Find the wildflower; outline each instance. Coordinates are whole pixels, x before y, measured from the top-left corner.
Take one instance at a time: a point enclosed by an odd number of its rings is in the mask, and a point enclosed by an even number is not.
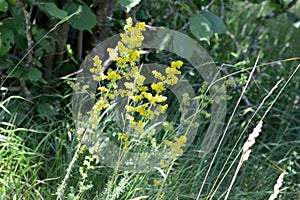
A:
[[[111,82],[115,82],[115,81],[120,79],[122,77],[120,75],[115,72],[117,71],[112,71],[112,70],[108,72],[107,75],[107,79],[113,81]]]
[[[176,74],[181,74],[181,72],[174,68],[172,68],[168,67],[167,69],[166,67],[166,71],[167,77],[165,82],[169,85],[173,85],[177,84],[178,80],[178,77],[177,79]]]
[[[171,68],[177,69],[181,69],[180,68],[183,64],[183,62],[179,60],[180,61],[173,62],[175,61],[171,62]]]
[[[166,101],[167,97],[166,97],[162,95],[157,95],[157,93],[154,97],[151,93],[144,92],[140,93],[146,98],[147,98],[147,99],[152,105],[156,105],[156,103],[160,103]]]
[[[153,183],[155,185],[161,186],[162,184],[162,182],[158,180],[154,180]]]
[[[161,114],[164,114],[167,108],[168,108],[168,104],[164,104],[166,105],[159,105],[157,108],[155,113],[157,116]]]
[[[170,153],[170,157],[171,159],[175,157],[177,155],[182,155],[183,153],[182,147],[186,146],[186,140],[187,140],[186,136],[183,135],[179,137],[180,138],[175,137],[175,141],[177,142],[172,142],[168,140],[166,140],[163,142],[173,150]]]
[[[122,133],[118,135],[118,140],[122,140],[124,142],[123,145],[124,143],[123,150],[128,151],[130,146],[129,135],[125,133]]]
[[[97,88],[99,89],[97,90],[102,91],[106,93],[110,91],[106,88],[107,87],[101,86]]]
[[[154,76],[156,78],[161,81],[163,81],[167,78],[164,76],[159,72],[155,70],[153,70],[152,73]]]
[[[147,104],[142,104],[144,105],[141,105],[137,107],[134,108],[135,112],[139,113],[139,114],[147,119],[153,118],[152,117],[151,113],[152,114],[150,110],[147,110],[148,106]]]
[[[163,82],[159,82],[157,83],[153,83],[151,84],[151,88],[155,91],[156,91],[157,94],[159,94],[163,91],[166,90],[165,85],[164,87]]]
[[[93,62],[94,68],[95,66],[97,70],[98,70],[100,71],[97,71],[102,73],[102,62],[97,54],[93,59],[94,63]],[[96,73],[98,72],[94,72],[92,73]]]
[[[143,86],[144,80],[145,82],[146,77],[142,75],[138,75],[136,78],[136,82],[137,86]]]

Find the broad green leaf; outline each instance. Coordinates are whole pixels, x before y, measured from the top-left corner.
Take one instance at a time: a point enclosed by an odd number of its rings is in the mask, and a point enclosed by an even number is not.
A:
[[[212,13],[208,12],[202,12],[196,15],[195,15],[191,18],[189,27],[193,35],[200,40],[204,40],[209,41],[209,40],[213,35],[215,33],[225,33],[226,29],[224,24],[222,20],[217,16]]]
[[[33,82],[40,80],[42,77],[42,73],[39,69],[35,68],[31,68],[23,77],[24,80],[26,80],[35,81]]]
[[[71,14],[77,11],[80,6],[81,8],[81,12],[78,14],[72,17],[68,22],[72,27],[78,30],[86,30],[90,32],[92,32],[92,28],[96,25],[97,21],[97,20],[95,15],[86,4],[81,5],[74,2],[69,2],[64,6],[64,10],[65,10],[69,13],[67,14]]]
[[[6,1],[2,0],[0,0],[0,12],[7,12],[8,8],[8,3]]]
[[[220,33],[218,34],[224,33],[226,32],[226,28],[224,23],[223,23],[222,19],[210,12],[203,12],[202,15],[209,21],[212,26],[212,31],[213,29],[214,33]]]
[[[119,0],[119,3],[126,8],[127,13],[128,12],[134,7],[139,4],[141,0]]]
[[[58,8],[55,4],[56,3],[49,2],[51,3],[42,3],[40,4],[40,8],[44,11],[49,15],[56,18],[61,19],[65,18],[67,16],[67,12],[63,10]]]
[[[52,105],[48,103],[40,103],[39,105],[38,103],[37,110],[38,112],[40,117],[44,119],[46,118],[46,119],[50,120],[53,116],[57,114],[57,112],[53,106],[54,105]]]
[[[12,44],[14,44],[15,40],[14,36],[14,32],[10,29],[6,29],[5,27],[1,27],[0,25],[0,36],[2,43],[1,41],[0,52],[0,56],[4,55],[5,54],[12,48]]]

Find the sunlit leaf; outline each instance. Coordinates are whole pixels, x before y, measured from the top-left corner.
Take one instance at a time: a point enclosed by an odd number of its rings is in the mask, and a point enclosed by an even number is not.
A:
[[[51,3],[42,3],[40,4],[40,8],[43,10],[49,15],[56,18],[61,19],[65,18],[67,16],[67,12],[63,10],[58,8],[54,3],[50,2]]]
[[[68,22],[72,27],[78,30],[86,30],[90,32],[92,32],[92,30],[91,29],[96,25],[97,21],[96,16],[86,4],[78,4],[72,1],[71,1],[64,6],[64,10],[65,10],[69,13],[67,14],[71,14],[77,11],[79,7],[81,8],[81,12],[78,14],[72,17]]]
[[[141,0],[119,0],[119,3],[126,8],[127,13],[128,12],[134,7],[139,4]]]
[[[209,41],[210,38],[216,33],[225,33],[226,29],[224,24],[222,20],[217,16],[210,12],[202,12],[198,14],[193,16],[190,21],[190,25],[189,26],[191,31],[194,36],[200,40],[204,40]]]

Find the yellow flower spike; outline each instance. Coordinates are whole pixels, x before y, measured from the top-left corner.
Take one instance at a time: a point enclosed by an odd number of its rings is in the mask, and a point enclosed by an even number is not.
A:
[[[98,68],[102,69],[102,62],[97,54],[93,59],[94,62],[93,65]]]
[[[135,106],[135,110],[134,108],[135,112],[139,113],[140,115],[148,119],[150,118],[150,114],[147,110],[148,106],[147,104],[143,104],[143,105],[136,107]]]
[[[118,136],[118,140],[122,140],[127,141],[129,137],[128,134],[124,133],[120,133]]]
[[[172,149],[172,154],[178,155],[182,155],[183,154],[183,150],[179,147],[180,146],[174,145]]]
[[[124,27],[125,32],[126,31],[130,28],[132,27],[133,21],[131,17],[130,17],[126,19],[126,25]]]
[[[171,86],[177,84],[178,80],[178,78],[174,75],[170,76],[169,75],[166,81],[166,85],[167,84]]]
[[[134,117],[127,113],[126,113],[125,117],[129,122],[133,122],[134,121]]]
[[[134,102],[138,102],[142,100],[143,98],[143,96],[141,95],[136,95],[132,96],[129,96],[129,99],[133,100]]]
[[[132,68],[130,74],[129,72],[130,77],[135,78],[140,75],[139,68],[140,67],[135,66],[133,67]]]
[[[178,74],[178,75],[182,73],[181,72],[175,68],[167,67],[165,70],[166,74],[170,76],[172,76]]]
[[[155,98],[154,96],[155,101],[160,103],[163,102],[167,100],[167,97],[166,97],[162,95],[155,95]]]

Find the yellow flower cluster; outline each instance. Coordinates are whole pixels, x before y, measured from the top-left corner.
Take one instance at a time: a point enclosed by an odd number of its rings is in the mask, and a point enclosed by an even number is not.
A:
[[[163,75],[159,72],[155,70],[151,72],[154,76],[156,78],[161,81],[165,82],[166,84],[171,86],[177,84],[178,80],[178,79],[176,75],[178,75],[182,73],[178,70],[182,67],[183,63],[182,61],[171,62],[171,67],[167,67],[165,70],[166,76]],[[159,87],[162,89],[164,88]]]
[[[122,41],[119,41],[117,45],[117,49],[108,48],[107,50],[109,53],[111,59],[117,62],[117,64],[121,69],[125,69],[128,65],[133,67],[136,63],[136,61],[140,59],[140,51],[136,48],[140,48],[142,44],[142,42],[144,38],[141,32],[146,30],[145,25],[145,23],[143,22],[138,23],[134,26],[131,18],[127,18],[126,23],[127,23],[124,28],[125,32],[124,34],[120,34],[121,40]]]
[[[120,35],[121,39],[115,48],[107,48],[110,59],[116,62],[116,70],[109,69],[105,73],[102,68],[102,62],[98,55],[93,58],[93,66],[90,70],[94,76],[94,80],[99,82],[98,90],[102,95],[95,104],[93,108],[90,112],[90,119],[95,128],[99,123],[99,116],[101,112],[110,107],[112,101],[119,97],[124,98],[128,98],[125,108],[125,115],[124,124],[127,129],[122,133],[118,133],[118,141],[121,141],[122,148],[128,151],[133,146],[132,137],[127,134],[133,131],[136,135],[143,135],[147,133],[147,137],[143,137],[150,140],[152,145],[156,147],[155,141],[152,137],[155,133],[155,129],[149,131],[145,131],[145,127],[149,121],[165,113],[168,107],[166,103],[167,97],[162,94],[167,90],[167,86],[177,85],[178,79],[177,75],[182,73],[178,70],[183,66],[183,61],[178,61],[172,62],[170,66],[165,69],[164,73],[155,70],[151,72],[157,81],[148,86],[144,85],[146,77],[141,74],[142,65],[139,64],[141,53],[140,47],[144,38],[142,32],[146,30],[145,23],[138,23],[134,26],[131,18],[129,18],[124,28],[125,33]],[[185,145],[186,139],[184,135],[179,138],[175,138],[175,143],[165,140],[165,144],[171,147],[172,151],[172,157],[183,153],[181,147]],[[117,82],[122,79],[120,86]],[[151,136],[148,135],[151,131]]]
[[[174,142],[167,140],[164,141],[166,145],[170,147],[172,150],[169,155],[170,158],[172,159],[179,155],[182,155],[183,153],[182,147],[186,146],[186,140],[187,140],[186,136],[183,135],[179,137],[180,138],[175,137],[175,142]]]

